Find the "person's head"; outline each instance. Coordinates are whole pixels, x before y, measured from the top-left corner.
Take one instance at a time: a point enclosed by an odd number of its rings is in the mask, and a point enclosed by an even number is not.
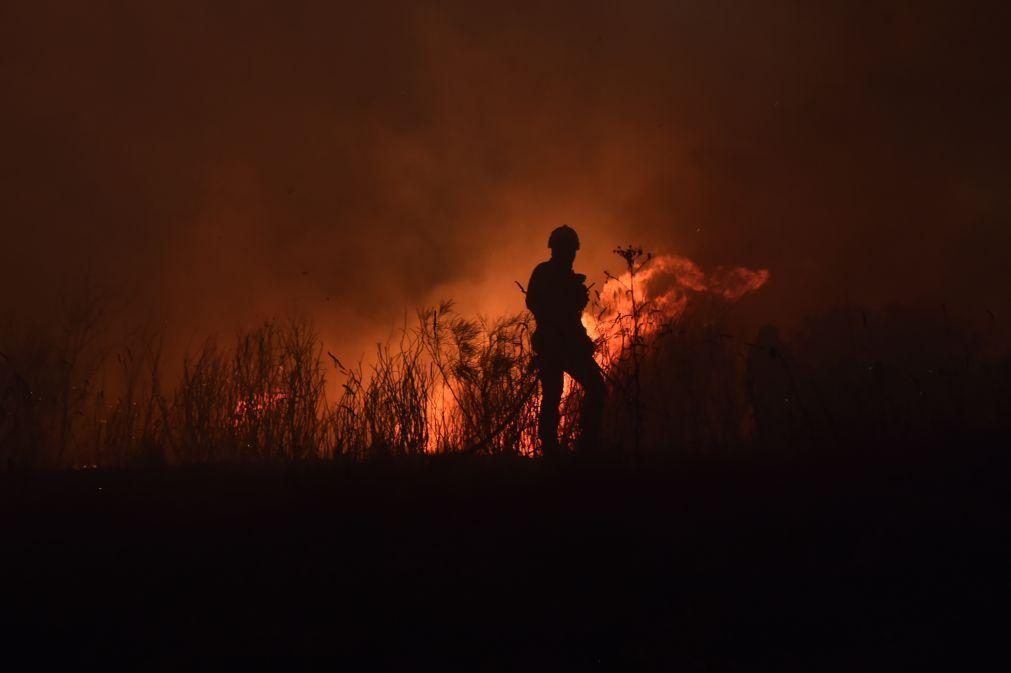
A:
[[[577,250],[581,247],[578,236],[574,229],[566,225],[562,225],[551,232],[548,241],[548,246],[551,250],[552,259],[571,265],[575,258]]]

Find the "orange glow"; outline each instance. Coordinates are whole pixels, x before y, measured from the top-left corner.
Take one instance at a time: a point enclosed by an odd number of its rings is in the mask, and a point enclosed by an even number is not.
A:
[[[744,267],[720,268],[708,274],[690,259],[674,254],[665,254],[653,257],[637,268],[634,278],[630,272],[609,277],[597,296],[597,301],[589,306],[583,314],[582,321],[590,337],[599,342],[598,358],[602,363],[619,354],[627,338],[633,313],[633,304],[639,308],[639,335],[647,335],[663,325],[681,318],[691,302],[705,296],[715,297],[732,303],[763,286],[769,279],[769,271],[765,269],[752,270]]]
[[[243,421],[263,414],[279,407],[288,397],[286,393],[278,391],[279,392],[266,392],[257,394],[251,399],[242,399],[237,402],[234,414],[234,425],[239,426]]]

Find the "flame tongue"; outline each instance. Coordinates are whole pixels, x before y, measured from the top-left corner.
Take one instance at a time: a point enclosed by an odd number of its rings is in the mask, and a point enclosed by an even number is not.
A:
[[[703,295],[708,295],[732,302],[762,287],[769,279],[769,271],[765,269],[754,270],[743,267],[718,268],[708,275],[692,259],[672,254],[654,256],[632,276],[629,272],[608,279],[601,290],[599,304],[584,313],[582,320],[592,339],[605,339],[605,348],[612,353],[620,350],[621,344],[612,342],[623,338],[609,327],[633,313],[633,298],[638,305],[647,307],[651,318],[641,323],[640,330],[647,333],[657,328],[660,323],[678,319],[693,299]]]

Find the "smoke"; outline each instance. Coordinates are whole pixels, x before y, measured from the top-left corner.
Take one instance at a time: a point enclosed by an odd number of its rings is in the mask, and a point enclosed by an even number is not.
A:
[[[759,321],[786,321],[837,302],[972,301],[1005,311],[1009,273],[1000,253],[1008,244],[1007,133],[998,133],[1011,111],[999,30],[986,8],[937,3],[774,3],[684,2],[479,7],[472,3],[348,8],[338,3],[33,3],[6,3],[0,11],[3,170],[0,180],[3,310],[48,313],[70,282],[92,277],[118,313],[163,324],[181,344],[277,315],[306,314],[321,327],[329,348],[355,359],[417,305],[443,296],[459,298],[467,310],[495,313],[522,309],[516,285],[543,256],[547,232],[565,221],[582,234],[580,269],[602,284],[615,244],[636,243],[662,254],[677,254],[706,269],[741,267],[771,270],[769,285],[739,303]]]

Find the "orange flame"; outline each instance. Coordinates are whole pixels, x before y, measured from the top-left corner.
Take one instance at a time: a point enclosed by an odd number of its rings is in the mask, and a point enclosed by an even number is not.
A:
[[[648,309],[648,317],[640,323],[640,332],[646,334],[658,328],[661,323],[675,320],[682,316],[692,300],[707,295],[731,302],[759,289],[768,281],[770,274],[766,269],[753,270],[744,267],[720,268],[708,274],[690,259],[674,254],[653,256],[633,275],[629,272],[608,278],[599,294],[599,302],[585,310],[582,321],[592,339],[598,340],[604,337],[604,352],[599,355],[605,358],[620,351],[622,336],[612,328],[618,322],[629,319],[633,312],[633,304]]]
[[[265,413],[277,408],[285,402],[289,397],[286,393],[279,391],[273,392],[265,392],[257,394],[251,399],[243,399],[238,401],[234,412],[233,421],[236,426],[240,425],[244,421],[257,415]]]

